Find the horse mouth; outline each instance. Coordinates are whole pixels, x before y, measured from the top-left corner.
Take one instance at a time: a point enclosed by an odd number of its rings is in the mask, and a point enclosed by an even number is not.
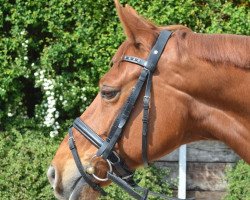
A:
[[[72,191],[69,197],[69,200],[93,200],[97,199],[100,194],[92,189],[86,182],[82,177],[79,177],[76,181],[72,187],[71,191]]]

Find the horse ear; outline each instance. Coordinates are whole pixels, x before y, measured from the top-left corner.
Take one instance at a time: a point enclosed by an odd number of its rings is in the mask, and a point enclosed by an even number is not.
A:
[[[138,15],[138,14],[133,8],[128,5],[124,7],[120,4],[118,0],[115,0],[116,9],[118,13],[119,18],[121,22],[125,33],[128,39],[137,44],[139,43],[145,45],[149,45],[149,49],[151,46],[155,40],[155,39],[159,33],[159,28],[158,30],[157,26]]]

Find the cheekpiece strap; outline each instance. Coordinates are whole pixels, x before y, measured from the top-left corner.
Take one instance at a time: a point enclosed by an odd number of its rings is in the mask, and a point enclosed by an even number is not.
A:
[[[95,190],[100,192],[101,194],[105,196],[107,193],[96,183],[92,181],[90,176],[86,173],[81,161],[76,147],[74,138],[72,128],[70,128],[69,131],[69,139],[68,144],[69,142],[69,147],[71,151],[77,167],[82,177],[89,185],[91,187]]]
[[[168,41],[172,33],[173,32],[166,30],[162,30],[164,31],[161,31],[159,36],[154,46],[150,52],[149,56],[148,56],[146,68],[152,72],[153,73],[161,56]]]

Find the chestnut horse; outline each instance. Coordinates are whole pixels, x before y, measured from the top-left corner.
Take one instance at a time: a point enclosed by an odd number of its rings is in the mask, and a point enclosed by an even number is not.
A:
[[[101,138],[105,139],[115,119],[135,84],[142,69],[135,64],[127,62],[120,62],[124,54],[146,59],[161,30],[165,29],[173,31],[172,35],[163,52],[153,75],[152,92],[150,106],[150,115],[148,134],[148,158],[150,162],[158,159],[184,144],[200,140],[219,140],[225,143],[235,151],[245,162],[250,163],[250,37],[246,36],[223,34],[198,34],[183,26],[174,26],[158,27],[138,15],[135,10],[128,6],[123,7],[115,0],[117,10],[127,38],[121,45],[112,60],[113,65],[99,83],[100,91],[92,103],[79,118],[91,127]],[[58,199],[94,199],[98,198],[98,193],[88,186],[83,180],[79,181],[81,176],[79,173],[72,155],[68,146],[68,136],[66,136],[59,148],[48,171],[48,177],[53,187],[55,195]],[[132,113],[119,141],[115,146],[115,150],[124,160],[130,169],[135,169],[142,165],[142,148],[141,129],[143,94],[140,94]],[[88,165],[92,157],[96,154],[97,148],[88,140],[79,133],[76,129],[72,129],[79,155],[84,166]],[[94,160],[95,174],[104,178],[108,169],[107,162],[100,158]],[[100,186],[109,185],[108,181],[100,183]]]

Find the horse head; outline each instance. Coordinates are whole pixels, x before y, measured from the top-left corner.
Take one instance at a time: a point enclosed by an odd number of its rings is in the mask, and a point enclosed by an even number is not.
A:
[[[120,46],[112,59],[112,66],[100,81],[99,84],[100,91],[91,104],[79,118],[100,137],[103,141],[107,138],[116,119],[134,88],[143,69],[135,63],[131,62],[124,62],[124,56],[127,55],[146,60],[160,33],[164,30],[169,30],[173,31],[171,36],[160,57],[152,77],[148,132],[147,158],[151,162],[174,150],[182,144],[201,139],[223,139],[222,134],[213,135],[212,132],[217,133],[222,127],[216,127],[211,125],[214,119],[223,125],[227,120],[231,120],[231,127],[235,126],[238,131],[245,132],[244,127],[237,126],[236,122],[221,113],[213,107],[209,107],[206,101],[213,102],[209,96],[203,96],[203,91],[209,92],[206,84],[198,80],[202,77],[206,77],[205,70],[209,68],[209,63],[200,60],[201,58],[187,56],[187,48],[186,37],[193,37],[194,33],[186,27],[180,26],[173,26],[159,27],[139,16],[135,10],[129,6],[122,7],[117,0],[115,2],[117,11],[125,33],[127,38]],[[99,192],[94,190],[86,183],[80,174],[68,145],[69,136],[66,136],[59,147],[48,171],[48,176],[55,194],[58,199],[94,199],[98,197]],[[123,159],[129,169],[135,169],[143,164],[142,153],[142,129],[143,107],[143,93],[141,91],[128,120],[122,131],[122,135],[114,147],[115,152]],[[98,149],[93,143],[81,134],[77,128],[71,128],[81,163],[88,173],[105,180],[101,182],[97,179],[93,179],[95,183],[102,187],[107,185],[111,182],[105,179],[110,168],[109,162],[101,157],[95,156]],[[231,140],[227,143],[237,150]],[[203,69],[196,67],[204,65]],[[204,89],[197,89],[199,85]],[[211,78],[215,73],[211,72]],[[144,85],[142,91],[146,90]],[[183,43],[182,47],[179,42]]]

